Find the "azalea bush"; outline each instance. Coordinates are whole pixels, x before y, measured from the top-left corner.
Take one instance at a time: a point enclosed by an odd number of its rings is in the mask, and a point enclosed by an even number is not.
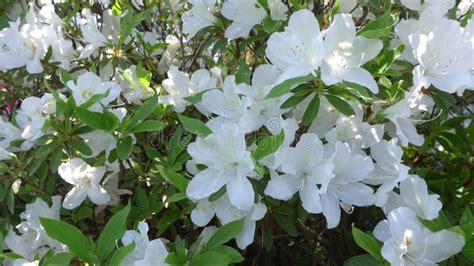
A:
[[[0,4],[0,264],[9,265],[365,265],[472,265],[474,261],[474,190],[473,62],[474,24],[471,0],[176,0],[22,1],[2,0]]]

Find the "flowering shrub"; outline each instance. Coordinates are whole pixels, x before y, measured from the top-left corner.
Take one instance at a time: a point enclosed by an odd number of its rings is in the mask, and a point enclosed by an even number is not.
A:
[[[0,197],[2,204],[0,220],[0,261],[7,265],[250,265],[470,265],[474,264],[473,174],[473,64],[474,24],[471,0],[304,0],[183,0],[15,1],[0,1]]]

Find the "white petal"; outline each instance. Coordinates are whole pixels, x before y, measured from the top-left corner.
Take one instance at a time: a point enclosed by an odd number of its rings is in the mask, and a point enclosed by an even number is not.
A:
[[[298,190],[301,185],[301,181],[294,176],[289,174],[285,174],[278,176],[274,177],[269,181],[264,193],[276,199],[283,200],[287,200],[291,198]]]
[[[460,234],[450,231],[446,230],[442,230],[433,234],[426,239],[427,246],[426,248],[426,252],[423,257],[428,260],[434,262],[439,262],[443,261],[452,256],[460,252],[465,244],[464,237]]]
[[[67,193],[63,202],[63,207],[66,209],[73,209],[77,207],[86,199],[87,195],[87,191],[83,189],[81,189],[74,187],[72,190]]]
[[[196,207],[191,213],[191,218],[192,222],[198,226],[202,227],[207,225],[213,217],[215,214],[215,212],[212,206],[209,202],[200,202]]]
[[[94,185],[92,186],[91,186],[87,193],[90,200],[94,203],[98,205],[102,205],[107,203],[109,202],[111,198],[110,197],[105,189],[98,185]]]
[[[364,86],[374,93],[378,93],[379,89],[377,84],[371,74],[366,70],[362,68],[358,68],[358,69],[351,71],[345,72],[342,77],[343,80],[354,83]]]
[[[210,169],[209,168],[200,172],[195,176],[193,178],[189,183],[187,187],[186,192],[187,196],[192,200],[196,201],[205,198],[218,191],[221,187],[225,185],[227,180],[223,178],[218,177],[219,172],[218,170]]]
[[[241,210],[249,210],[253,205],[255,196],[251,182],[245,177],[240,177],[236,176],[229,181],[227,185],[227,191],[231,204],[237,208]]]
[[[246,219],[245,222],[243,231],[239,234],[236,237],[237,246],[241,249],[244,249],[253,242],[254,238],[255,228],[255,221],[249,220],[251,219]]]
[[[340,220],[341,212],[338,199],[334,196],[332,191],[326,191],[328,192],[322,195],[321,196],[321,203],[323,215],[324,215],[327,221],[327,229],[334,228],[338,225]]]
[[[361,206],[369,206],[375,203],[375,197],[374,192],[372,188],[364,184],[360,183],[351,183],[353,184],[348,184],[342,187],[339,187],[336,192],[339,199],[344,202],[352,205]]]
[[[303,208],[308,212],[311,213],[321,213],[322,209],[320,201],[320,197],[316,185],[312,184],[308,182],[305,186],[299,193]]]

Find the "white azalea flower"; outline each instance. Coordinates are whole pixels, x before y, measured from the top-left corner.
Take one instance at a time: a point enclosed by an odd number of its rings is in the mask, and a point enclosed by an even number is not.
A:
[[[273,66],[264,64],[256,68],[252,77],[252,85],[240,84],[237,88],[241,94],[245,95],[251,100],[251,104],[248,109],[239,120],[239,124],[243,127],[245,132],[251,132],[256,130],[263,126],[265,126],[272,134],[276,134],[280,133],[283,119],[281,115],[288,110],[281,109],[280,106],[290,95],[268,99],[265,98],[272,88],[281,72]]]
[[[274,66],[283,71],[282,76],[278,79],[277,84],[294,77],[305,76],[311,73],[316,69],[318,69],[323,56],[322,49],[322,36],[320,32],[319,24],[313,13],[308,10],[304,9],[293,13],[284,32],[276,32],[271,35],[267,42],[266,55]]]
[[[216,19],[212,12],[215,7],[215,0],[188,0],[189,3],[192,4],[192,8],[184,13],[181,18],[183,25],[183,31],[187,36],[188,40],[192,38],[202,29],[213,25],[216,21]]]
[[[404,99],[389,107],[382,112],[385,117],[391,121],[392,131],[389,127],[389,135],[393,137],[398,137],[402,145],[407,146],[409,142],[419,147],[424,143],[424,139],[416,130],[415,124],[421,116],[422,112],[426,111],[433,106],[433,102],[431,98],[427,96],[421,91],[421,87],[417,88],[412,88],[412,90],[406,94]]]
[[[6,150],[8,150],[14,152],[18,151],[19,149],[14,147],[10,147],[11,143],[12,142],[16,140],[22,140],[22,132],[19,128],[15,127],[12,123],[5,121],[1,118],[0,119],[0,147]]]
[[[321,79],[327,85],[332,85],[344,81],[355,83],[366,87],[374,93],[378,93],[378,86],[370,73],[360,66],[364,64],[375,57],[383,47],[382,41],[375,39],[370,39],[360,36],[356,36],[356,32],[355,25],[351,16],[346,14],[337,14],[329,28],[325,31],[324,44],[324,50],[325,52],[324,59],[321,64]]]
[[[338,141],[342,141],[348,143],[352,147],[362,148],[363,149],[368,148],[381,141],[384,133],[384,129],[382,125],[371,125],[363,120],[364,113],[359,104],[351,104],[356,114],[349,117],[348,116],[340,115],[336,122],[336,126],[325,134],[326,140],[330,143],[335,143]],[[318,125],[317,121],[315,125]]]
[[[435,265],[439,262],[443,261],[460,252],[465,242],[463,236],[454,232],[447,230],[443,230],[436,232],[432,232],[423,226],[412,209],[404,207],[400,207],[390,212],[388,219],[382,221],[375,227],[374,232],[375,237],[384,243],[381,251],[382,255],[390,264],[395,266],[412,265]]]
[[[210,90],[206,92],[202,95],[202,103],[209,112],[220,116],[210,120],[207,125],[216,132],[224,123],[237,123],[246,132],[253,130],[255,128],[254,121],[251,121],[252,118],[247,119],[246,114],[247,116],[247,110],[252,104],[251,99],[245,96],[240,97],[239,92],[247,90],[244,88],[247,84],[241,84],[237,85],[235,82],[235,76],[231,75],[225,78],[222,91],[218,89]]]
[[[434,7],[438,9],[444,14],[445,14],[455,5],[456,1],[454,0],[423,0],[425,1],[419,0],[401,0],[402,4],[409,9],[416,11],[421,12],[427,9],[428,8]]]
[[[472,71],[472,56],[466,55],[466,51],[472,51],[472,43],[467,41],[463,35],[463,29],[457,21],[451,20],[445,20],[427,34],[414,34],[409,36],[409,41],[414,50],[414,55],[419,63],[413,71],[414,86],[427,88],[431,85],[439,89],[449,93],[457,92],[460,94],[467,88],[474,88],[474,77]],[[446,42],[447,38],[451,41]]]
[[[113,150],[117,147],[117,143],[114,137],[110,133],[100,130],[96,130],[78,135],[83,139],[92,151],[92,154],[88,156],[82,155],[85,157],[94,157],[98,156],[101,152],[105,151],[105,154],[107,158],[112,150]]]
[[[248,37],[251,30],[255,25],[260,23],[264,19],[266,15],[265,11],[256,0],[226,0],[222,6],[221,12],[224,17],[234,22],[226,29],[225,33],[225,37],[232,40],[235,39]]]
[[[364,180],[365,183],[375,185],[381,185],[377,190],[376,195],[377,199],[376,200],[375,205],[379,206],[383,206],[387,199],[388,195],[399,183],[407,178],[409,167],[401,163],[401,158],[403,154],[403,150],[397,144],[398,139],[393,139],[389,141],[384,140],[372,146],[370,150],[371,152],[371,156],[376,162],[374,170],[369,177]]]
[[[340,207],[347,211],[351,211],[353,205],[358,206],[371,206],[376,200],[373,189],[367,185],[363,184],[362,182],[374,168],[371,157],[366,155],[361,151],[351,151],[348,145],[342,142],[338,142],[334,144],[325,145],[325,154],[331,154],[331,160],[334,164],[334,177],[330,181],[326,192],[321,194],[321,202],[322,212],[326,219],[328,228],[334,228],[339,224],[341,212]]]
[[[98,111],[102,110],[101,104],[106,106],[107,105],[116,99],[120,96],[121,89],[116,82],[102,82],[102,79],[90,71],[78,76],[76,84],[72,81],[68,81],[67,85],[72,92],[73,97],[77,106],[79,106],[89,101],[94,95],[98,95],[106,93],[109,90],[108,96],[102,99],[98,102],[89,107],[88,109],[94,111]]]
[[[49,248],[52,248],[58,252],[67,250],[66,246],[63,245],[57,241],[50,238],[42,226],[39,219],[39,217],[60,220],[61,196],[54,196],[51,198],[52,202],[51,208],[43,199],[37,198],[33,203],[27,204],[24,212],[20,214],[22,222],[15,227],[20,234],[19,236],[13,229],[10,229],[4,240],[6,247],[16,253],[22,256],[26,259],[32,260],[37,253],[44,255]]]
[[[285,20],[287,19],[287,15],[286,14],[289,10],[287,6],[280,0],[268,0],[268,6],[270,10],[270,15],[272,20],[276,21],[281,20]]]
[[[72,190],[68,192],[63,203],[63,207],[67,209],[73,209],[77,207],[88,197],[94,203],[98,205],[106,204],[110,199],[110,197],[105,189],[99,184],[104,175],[107,167],[92,167],[79,158],[75,158],[70,161],[62,164],[58,167],[58,172],[62,179],[68,183],[74,186]]]
[[[43,29],[34,24],[25,24],[20,27],[20,21],[19,19],[15,22],[10,22],[10,27],[4,29],[0,31],[0,67],[4,69],[11,69],[26,66],[28,73],[33,74],[41,73],[43,70],[40,60],[46,55],[47,49],[45,42],[45,38]]]
[[[298,190],[304,209],[310,213],[320,213],[322,209],[320,198],[320,194],[325,193],[331,180],[334,176],[334,164],[324,159],[324,148],[322,143],[317,135],[312,133],[307,133],[302,135],[296,147],[291,147],[281,150],[277,158],[280,160],[281,169],[284,174],[280,175],[274,174],[268,184],[265,190],[265,194],[277,199],[284,200],[290,199]]]
[[[165,262],[168,252],[162,240],[160,239],[149,240],[148,235],[149,228],[147,222],[141,221],[138,225],[138,231],[130,230],[126,231],[121,240],[122,244],[125,246],[135,242],[135,249],[130,253],[122,260],[120,265],[125,266],[133,265],[134,266],[149,266],[153,265],[160,266],[169,265]]]
[[[99,48],[104,47],[107,40],[102,34],[99,30],[98,27],[97,17],[92,14],[89,9],[85,8],[86,9],[82,9],[83,16],[85,17],[81,22],[80,26],[81,30],[84,40],[87,44],[83,49],[80,54],[79,59],[87,58]]]
[[[208,197],[223,187],[225,185],[232,205],[241,210],[247,210],[251,208],[253,204],[255,194],[251,183],[247,177],[254,176],[254,164],[250,156],[250,152],[246,150],[246,144],[244,135],[236,124],[224,124],[220,130],[204,138],[198,137],[196,141],[188,145],[188,152],[197,164],[202,164],[209,167],[195,175],[188,185],[186,193],[189,198],[194,201],[198,201]]]
[[[216,81],[207,70],[201,69],[194,72],[191,77],[186,73],[179,71],[177,66],[171,66],[168,72],[168,78],[163,81],[162,85],[168,94],[160,97],[159,102],[172,105],[175,107],[176,111],[180,113],[184,111],[187,106],[192,105],[192,103],[185,100],[184,98],[195,95],[197,93],[216,87]],[[201,111],[205,112],[204,106],[198,104],[197,107],[202,107]]]
[[[141,81],[138,77],[136,70],[136,65],[132,65],[129,69],[124,70],[121,76],[125,79],[126,82],[122,82],[121,84],[123,96],[130,102],[139,105],[145,100],[153,95],[153,89],[152,89]]]
[[[237,246],[241,249],[244,249],[253,242],[256,225],[256,221],[261,220],[264,216],[267,210],[266,206],[261,203],[254,204],[250,209],[244,211],[238,209],[231,205],[227,193],[216,200],[211,202],[207,200],[200,201],[191,214],[191,219],[193,223],[199,226],[206,226],[214,216],[217,216],[221,223],[224,225],[233,221],[245,218],[244,225],[244,229],[236,237]]]
[[[428,194],[428,189],[425,180],[415,175],[409,175],[408,178],[400,183],[400,193],[391,192],[384,207],[384,211],[387,213],[399,207],[408,207],[414,210],[419,217],[428,220],[436,219],[442,207],[442,203],[438,199],[440,195],[434,194]]]

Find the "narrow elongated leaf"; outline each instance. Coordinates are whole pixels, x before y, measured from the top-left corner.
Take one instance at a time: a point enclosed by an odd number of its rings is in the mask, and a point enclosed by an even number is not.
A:
[[[229,223],[224,225],[218,229],[217,230],[211,237],[207,243],[206,248],[206,250],[212,250],[212,249],[222,245],[230,240],[236,236],[243,230],[244,224],[244,219],[240,219]]]
[[[253,156],[255,160],[259,160],[274,153],[275,152],[279,149],[284,140],[284,132],[282,129],[281,132],[277,135],[273,135],[266,138],[259,142],[257,149],[253,152]]]
[[[136,245],[135,242],[132,242],[132,243],[126,246],[124,246],[120,248],[115,252],[113,254],[109,262],[109,265],[113,266],[117,266],[121,265],[122,260],[135,249]]]
[[[189,182],[189,180],[177,173],[163,168],[159,168],[158,170],[161,176],[169,183],[181,191],[184,192],[186,191],[186,188]]]
[[[292,78],[285,81],[273,87],[270,92],[266,97],[266,99],[275,98],[283,95],[289,92],[291,89],[300,84],[310,81],[315,77],[310,74],[309,75],[301,77]]]
[[[59,70],[60,74],[59,72],[60,81],[65,85],[67,85],[67,82],[73,79],[71,75],[65,70],[63,69],[61,69]]]
[[[165,128],[166,124],[164,122],[155,120],[148,120],[141,123],[140,123],[135,127],[130,130],[131,133],[146,132],[150,132],[159,131]]]
[[[153,95],[151,98],[144,102],[142,106],[140,106],[131,118],[129,128],[133,128],[143,121],[152,114],[152,113],[157,105],[158,101],[157,95]]]
[[[72,258],[71,254],[66,252],[62,252],[54,255],[45,260],[41,265],[48,266],[66,266],[70,265],[70,262]]]
[[[83,233],[77,228],[69,224],[62,221],[45,218],[40,217],[40,221],[48,236],[68,246],[69,250],[86,262],[92,263],[97,261],[97,257],[94,250],[93,246]]]
[[[191,133],[199,135],[206,136],[212,133],[212,130],[208,127],[201,121],[197,119],[191,118],[178,114],[178,117],[186,131],[190,132]]]
[[[126,207],[121,210],[112,216],[105,226],[102,232],[99,237],[98,244],[98,252],[99,258],[103,261],[113,250],[116,245],[116,242],[122,237],[126,230],[126,220],[130,211],[131,206],[129,201]]]
[[[131,136],[128,136],[123,139],[120,139],[117,143],[117,155],[119,159],[123,160],[127,160],[129,157],[132,149],[133,143]]]
[[[309,104],[305,112],[304,113],[302,120],[302,124],[305,126],[310,126],[316,117],[318,113],[320,104],[320,100],[319,95],[315,95],[314,97]]]
[[[120,123],[118,119],[115,115],[104,112],[104,113],[93,112],[81,107],[76,107],[75,112],[81,121],[90,127],[96,129],[107,131],[109,132],[114,130],[118,127]]]
[[[346,101],[341,98],[337,96],[331,95],[326,94],[325,96],[326,98],[338,111],[347,116],[355,115],[355,111],[353,109]]]
[[[352,230],[352,234],[357,245],[366,251],[379,261],[383,261],[383,259],[381,255],[381,251],[382,245],[381,243],[371,236],[363,232],[355,227],[353,227]]]

